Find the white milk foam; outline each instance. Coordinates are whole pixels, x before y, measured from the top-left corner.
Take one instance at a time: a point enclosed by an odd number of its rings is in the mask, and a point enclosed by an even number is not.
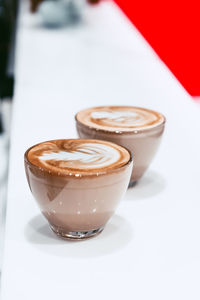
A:
[[[94,120],[100,120],[102,119],[105,125],[119,124],[121,127],[122,123],[124,127],[125,123],[127,125],[138,126],[143,125],[147,123],[150,116],[146,115],[145,117],[144,115],[137,112],[125,111],[115,111],[111,112],[101,111],[91,112],[91,118]]]
[[[112,164],[117,162],[120,158],[120,153],[116,149],[104,144],[91,144],[87,143],[89,144],[84,144],[81,148],[81,146],[75,150],[73,150],[69,152],[65,151],[55,152],[48,153],[50,152],[45,152],[38,158],[42,161],[54,160],[57,161],[63,161],[68,162],[67,166],[71,168],[75,167],[75,168],[79,167],[80,168],[91,168],[89,169],[101,168],[106,167]],[[79,162],[81,164],[78,166]]]
[[[127,117],[130,117],[135,118],[139,115],[137,113],[128,111],[121,111],[111,112],[101,111],[91,112],[91,117],[94,119],[107,119],[116,120],[120,122],[121,121],[125,121]]]

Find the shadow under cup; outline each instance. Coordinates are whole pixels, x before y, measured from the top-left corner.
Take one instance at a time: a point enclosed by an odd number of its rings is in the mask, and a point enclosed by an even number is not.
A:
[[[131,156],[129,162],[116,169],[112,169],[106,172],[92,175],[84,175],[80,177],[65,175],[54,174],[40,168],[30,163],[30,162],[27,158],[28,149],[25,155],[25,169],[28,182],[31,192],[38,203],[42,213],[48,221],[52,230],[59,236],[67,239],[78,240],[88,238],[96,235],[102,231],[105,225],[114,213],[119,202],[124,195],[127,189],[131,175],[133,162]]]
[[[75,118],[76,122],[76,126],[79,137],[83,139],[94,139],[103,140],[115,143],[124,147],[132,153],[134,161],[134,165],[129,185],[129,187],[133,186],[143,175],[149,166],[155,155],[159,147],[164,130],[165,124],[165,117],[162,123],[158,125],[151,128],[144,129],[138,130],[134,130],[130,132],[115,132],[98,129],[90,127],[84,124],[77,120],[77,114]]]

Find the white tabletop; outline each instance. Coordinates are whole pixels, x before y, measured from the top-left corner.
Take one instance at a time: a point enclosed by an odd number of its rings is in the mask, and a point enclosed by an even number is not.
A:
[[[189,96],[116,6],[110,2],[104,2],[100,5],[87,10],[85,23],[80,27],[57,30],[41,29],[29,15],[25,6],[21,12],[17,42],[17,62],[16,73],[17,77],[14,103],[11,144],[6,233],[2,281],[1,300],[70,299],[100,300],[104,299],[167,300],[187,299],[200,300],[200,216],[200,144],[199,140],[200,128],[200,108]],[[50,230],[29,190],[24,171],[23,160],[24,151],[30,146],[40,141],[57,138],[71,138],[76,136],[73,116],[79,110],[85,107],[105,104],[121,104],[145,106],[163,112],[167,118],[167,126],[164,138],[158,153],[148,172],[135,188],[128,190],[115,215],[110,221],[100,236],[83,242],[66,242],[57,238]]]

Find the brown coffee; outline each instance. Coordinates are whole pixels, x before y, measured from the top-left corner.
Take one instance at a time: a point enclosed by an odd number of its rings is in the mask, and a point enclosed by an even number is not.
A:
[[[25,165],[26,173],[29,185],[32,192],[39,204],[42,212],[49,222],[52,229],[56,234],[65,238],[78,239],[90,237],[102,231],[105,225],[112,215],[117,205],[127,188],[132,169],[132,159],[128,150],[118,145],[106,141],[86,140],[74,140],[57,140],[41,143],[30,148],[25,154]]]
[[[48,172],[59,174],[66,175],[66,172],[70,172],[70,174],[75,175],[79,174],[79,176],[86,175],[91,175],[97,172],[105,172],[111,169],[116,169],[126,164],[128,160],[129,162],[130,156],[129,152],[125,149],[114,144],[110,145],[110,143],[103,141],[94,141],[86,140],[82,141],[78,140],[56,140],[39,144],[30,149],[27,155],[29,161],[40,168],[44,168]]]
[[[77,130],[80,138],[87,138],[104,140],[113,142],[128,148],[133,154],[135,165],[132,173],[130,185],[132,185],[141,178],[145,171],[146,171],[154,156],[160,143],[162,134],[164,130],[165,118],[163,115],[155,111],[139,107],[125,106],[104,106],[100,107],[95,107],[83,110],[76,114],[76,120]]]

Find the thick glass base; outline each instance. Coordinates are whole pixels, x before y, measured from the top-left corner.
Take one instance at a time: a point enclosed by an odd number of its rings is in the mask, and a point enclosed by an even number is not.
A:
[[[64,229],[50,224],[50,227],[55,234],[61,238],[68,240],[73,240],[75,241],[88,239],[94,237],[99,234],[103,231],[104,227],[101,227],[101,228],[89,231],[65,231]]]
[[[134,187],[137,183],[137,181],[132,181],[131,183],[130,181],[128,188],[130,188]]]

